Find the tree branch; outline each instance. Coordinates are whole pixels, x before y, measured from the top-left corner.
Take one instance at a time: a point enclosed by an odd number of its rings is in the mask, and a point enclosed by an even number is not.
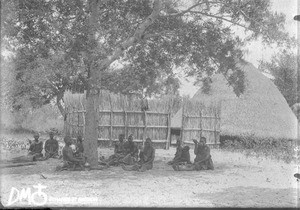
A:
[[[261,25],[261,23],[260,23],[254,19],[252,19],[245,14],[242,10],[239,10],[239,12],[241,12],[244,17],[244,20],[246,18],[250,20],[251,21],[253,21],[258,24]],[[263,24],[262,27],[266,30],[267,30],[267,26],[266,28]]]
[[[156,20],[159,15],[161,8],[161,0],[155,0],[153,4],[153,10],[152,12],[146,19],[136,30],[133,36],[129,38],[118,46],[114,51],[111,56],[109,56],[105,59],[104,59],[97,63],[99,64],[99,69],[102,70],[106,68],[113,62],[120,57],[123,52],[131,46],[132,46],[143,38],[144,33],[147,28]]]
[[[211,17],[218,19],[219,19],[229,22],[233,24],[244,28],[248,30],[252,30],[250,28],[244,25],[238,24],[240,23],[234,22],[232,21],[227,19],[220,16],[217,16],[210,14],[197,11],[190,11],[190,13],[195,13],[200,14]]]
[[[57,93],[56,100],[56,104],[59,110],[63,117],[65,116],[65,110],[61,103],[63,98],[64,93],[64,89],[62,89],[59,93],[58,95]]]
[[[203,3],[199,3],[194,5],[183,11],[178,13],[172,13],[167,16],[174,16],[172,17],[176,16],[180,16],[191,11],[192,9],[200,5],[205,3],[204,1]]]
[[[168,35],[169,34],[170,35],[175,33],[170,30],[164,30],[166,31],[162,31],[158,33],[152,34],[147,34],[143,36],[143,39],[147,39],[153,37],[164,35]]]
[[[210,2],[207,0],[203,1],[205,2],[198,3],[181,12],[177,13],[173,13],[166,15],[169,16],[174,16],[172,17],[176,16],[180,16],[185,14],[189,12],[191,12],[192,9],[203,4],[206,4],[207,9],[211,8],[210,7],[209,4],[218,4],[223,2],[217,2],[219,1],[214,2]]]

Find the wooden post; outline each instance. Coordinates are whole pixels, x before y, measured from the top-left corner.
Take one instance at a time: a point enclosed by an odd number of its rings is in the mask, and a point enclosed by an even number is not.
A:
[[[167,130],[167,134],[166,149],[168,150],[170,146],[171,136],[171,113],[169,113],[168,115],[167,124],[167,128],[168,126]]]
[[[143,136],[142,145],[144,146],[145,141],[146,137],[147,129],[147,113],[148,112],[144,111],[144,129]]]
[[[217,110],[215,106],[214,111],[214,117],[215,115],[214,122],[214,133],[215,143],[215,147],[217,144],[217,129],[216,131],[217,123],[217,112],[216,114]]]
[[[64,134],[66,137],[67,133],[67,129],[68,131],[67,125],[68,127],[67,123],[68,117],[68,109],[66,106],[64,116]]]
[[[112,146],[112,140],[113,142],[112,133],[112,109],[110,112],[110,146]]]
[[[218,138],[219,142],[217,143],[220,143],[220,138],[221,126],[222,120],[221,116],[222,112],[222,102],[221,100],[218,104],[218,136],[219,140]]]
[[[203,128],[202,123],[202,107],[200,110],[200,116],[199,114],[200,118],[199,117],[200,120],[200,138],[201,140]]]
[[[123,117],[124,129],[124,134],[123,132],[125,139],[126,137],[126,118],[125,103],[125,99],[124,95],[121,95],[120,93],[120,99],[121,97],[120,101],[122,102],[122,108],[124,113]]]
[[[128,136],[128,122],[126,121],[128,121],[127,117],[127,113],[125,109],[124,111],[124,118],[125,116],[124,122],[125,136],[126,140]]]
[[[170,146],[171,138],[171,116],[173,105],[173,100],[172,98],[169,102],[169,111],[167,124],[168,128],[167,136],[166,149],[168,150]]]
[[[83,120],[82,135],[82,139],[85,135],[85,109],[83,105],[82,100],[80,100],[81,105],[83,112],[82,111]]]
[[[77,136],[79,136],[80,130],[80,114],[78,109],[77,112],[77,121],[78,119],[77,127],[78,125],[77,132]]]
[[[181,133],[180,137],[182,144],[183,142],[184,128],[184,120],[185,114],[184,116],[185,103],[185,99],[183,100],[182,113],[182,118]]]
[[[113,144],[113,138],[112,137],[113,133],[112,118],[113,112],[112,108],[111,95],[109,94],[110,109],[110,143],[109,143],[111,147]]]
[[[68,109],[67,118],[67,132],[68,136],[71,136],[71,111],[72,110]]]
[[[70,136],[72,139],[73,131],[73,122],[72,124],[73,120],[73,109],[70,110],[69,119],[70,126],[69,133],[70,131]]]

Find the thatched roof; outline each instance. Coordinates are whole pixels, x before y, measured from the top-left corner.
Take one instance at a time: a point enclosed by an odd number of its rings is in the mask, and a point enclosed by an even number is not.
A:
[[[221,135],[233,135],[237,136],[245,134],[253,134],[259,137],[267,137],[297,139],[297,119],[284,98],[272,81],[266,77],[251,64],[247,63],[248,64],[240,64],[241,68],[244,70],[246,78],[246,91],[240,98],[236,97],[231,87],[228,86],[225,78],[221,75],[215,75],[212,79],[213,82],[210,94],[205,94],[200,90],[193,96],[192,100],[198,100],[204,103],[209,103],[217,101],[221,101],[222,106],[221,111]],[[180,109],[172,119],[171,121],[172,127],[181,127],[182,110]]]

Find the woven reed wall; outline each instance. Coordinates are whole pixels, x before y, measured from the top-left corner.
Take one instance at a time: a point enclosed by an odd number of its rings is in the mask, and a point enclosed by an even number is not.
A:
[[[221,104],[217,103],[206,105],[198,101],[185,100],[183,103],[182,121],[181,136],[182,141],[186,143],[192,143],[192,139],[199,140],[202,136],[206,138],[207,144],[214,145],[218,145],[220,141],[220,126]]]
[[[128,96],[113,94],[107,91],[100,91],[98,103],[99,104],[97,112],[98,114],[98,140],[103,141],[107,140],[111,141],[117,141],[119,134],[124,134],[126,138],[132,133],[135,142],[144,142],[147,137],[151,138],[154,143],[165,143],[167,149],[170,141],[170,124],[173,101],[171,97],[167,97],[157,100],[148,100],[149,111],[141,111],[141,107],[142,100],[132,96]],[[84,94],[74,94],[67,92],[64,97],[67,113],[65,124],[65,132],[68,132],[74,139],[78,135],[84,135],[85,113],[85,98]]]

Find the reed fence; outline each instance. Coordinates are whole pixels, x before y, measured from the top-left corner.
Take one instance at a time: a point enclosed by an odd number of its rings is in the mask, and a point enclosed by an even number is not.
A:
[[[135,97],[113,94],[106,91],[101,91],[99,95],[99,105],[97,110],[98,116],[97,115],[98,129],[98,141],[109,141],[111,145],[113,141],[118,141],[119,134],[123,134],[127,137],[132,134],[135,142],[144,142],[147,137],[151,138],[154,144],[157,143],[161,143],[165,144],[165,148],[168,149],[170,141],[171,117],[173,102],[172,97],[165,97],[164,99],[156,100],[148,100],[147,103],[149,110],[141,111],[141,105],[145,102]],[[84,136],[85,112],[85,97],[70,93],[65,95],[66,111],[65,128],[65,132],[68,132],[74,139],[78,135]]]
[[[148,110],[142,110],[142,107],[146,102],[134,96],[126,96],[118,94],[114,94],[107,91],[100,91],[97,110],[98,134],[98,142],[109,141],[111,146],[114,141],[118,141],[119,134],[124,134],[126,138],[132,133],[134,141],[143,143],[147,137],[151,138],[154,143],[164,144],[167,150],[171,142],[171,121],[173,117],[175,107],[178,107],[178,103],[170,95],[163,98],[154,100],[147,100]],[[207,144],[215,145],[219,145],[220,140],[220,116],[221,104],[212,104],[206,105],[197,101],[191,101],[186,99],[182,103],[182,111],[181,138],[184,143],[192,143],[192,139],[199,139],[203,136],[207,138]],[[74,140],[78,134],[84,136],[85,114],[85,94],[74,94],[67,92],[64,97],[66,109],[65,124],[65,132],[69,133]]]
[[[220,124],[221,118],[221,103],[217,103],[211,104],[206,105],[199,101],[195,101],[185,100],[183,103],[182,111],[181,134],[181,140],[185,143],[193,143],[192,139],[198,140],[202,137],[205,137],[208,145],[214,146],[218,146],[220,143],[220,128],[221,122]]]

